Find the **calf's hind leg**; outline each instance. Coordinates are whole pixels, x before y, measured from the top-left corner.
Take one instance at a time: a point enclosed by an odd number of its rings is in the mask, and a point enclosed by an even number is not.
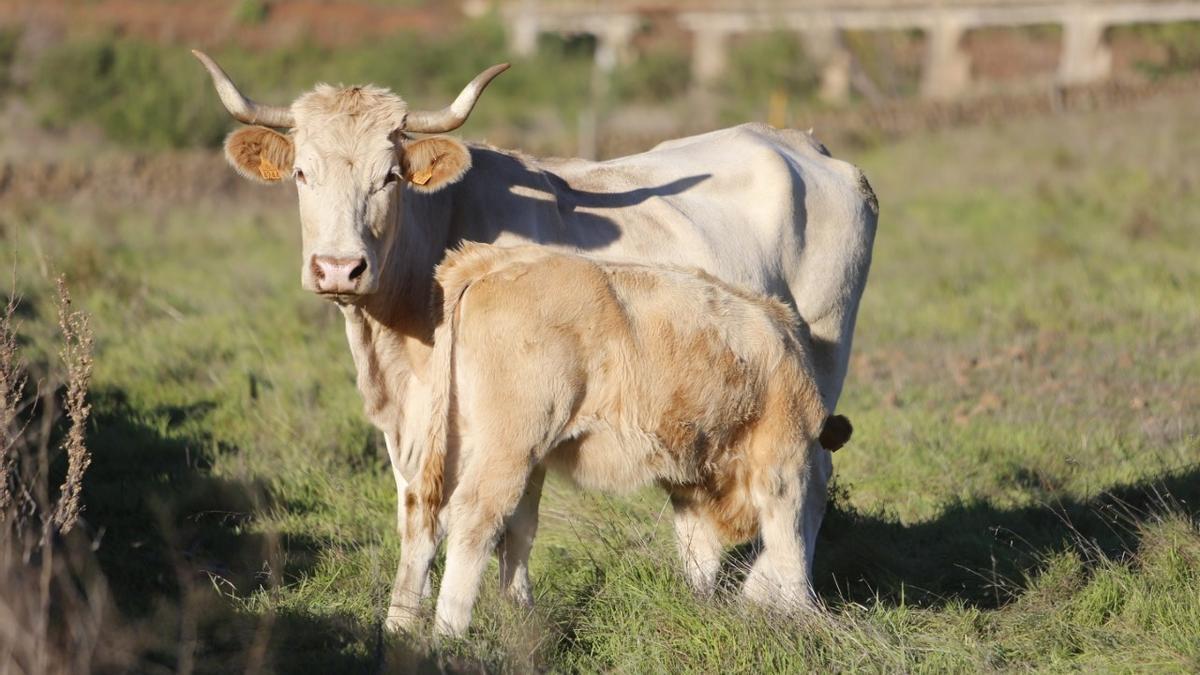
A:
[[[435,631],[438,635],[459,636],[466,632],[482,575],[506,521],[517,507],[529,481],[533,457],[545,453],[525,443],[480,444],[450,498],[445,571],[442,577],[437,602]]]
[[[568,420],[575,393],[568,385],[570,378],[543,364],[540,373],[514,373],[514,369],[462,368],[474,374],[473,387],[460,387],[460,412],[470,422],[458,480],[448,504],[446,564],[438,595],[435,632],[441,635],[462,635],[467,629],[483,572],[505,524],[527,495],[538,494],[529,485],[541,480],[539,465]],[[526,558],[535,532],[526,521],[522,539],[512,542],[513,557]],[[514,387],[512,383],[536,383],[540,381],[549,385]]]
[[[528,565],[529,557],[538,526],[538,509],[546,469],[539,464],[533,468],[522,496],[515,511],[508,520],[498,550],[501,591],[521,607],[532,607],[533,597]]]

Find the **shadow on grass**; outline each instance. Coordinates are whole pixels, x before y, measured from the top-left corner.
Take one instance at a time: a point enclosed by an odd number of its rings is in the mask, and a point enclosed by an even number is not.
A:
[[[96,541],[95,556],[123,620],[137,636],[137,660],[149,670],[176,670],[193,658],[200,671],[262,669],[284,672],[370,672],[378,659],[368,646],[376,629],[345,613],[316,616],[280,610],[271,615],[250,611],[229,595],[245,598],[257,590],[294,579],[312,570],[323,542],[289,535],[284,553],[280,537],[253,531],[256,516],[276,503],[267,486],[212,475],[212,453],[237,451],[220,448],[201,432],[191,432],[213,406],[203,403],[179,408],[143,410],[132,406],[122,391],[110,389],[92,392],[93,422],[88,441],[94,460],[85,480],[86,519]]]
[[[1050,554],[1075,549],[1087,560],[1103,558],[1121,560],[1136,553],[1142,541],[1137,522],[1168,507],[1196,517],[1200,491],[1200,464],[1185,469],[1131,484],[1113,487],[1087,500],[1060,499],[1037,506],[1001,510],[982,501],[955,503],[934,520],[910,525],[844,508],[835,496],[821,531],[814,570],[818,593],[828,602],[847,601],[867,603],[876,600],[929,606],[951,601],[990,610],[1008,603],[1027,577],[1039,571]]]

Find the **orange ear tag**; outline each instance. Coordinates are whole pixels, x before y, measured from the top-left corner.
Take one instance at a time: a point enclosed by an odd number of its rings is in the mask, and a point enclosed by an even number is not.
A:
[[[430,166],[417,173],[413,174],[410,181],[418,185],[426,185],[432,177],[432,166]]]
[[[280,169],[264,156],[260,154],[259,158],[260,162],[258,168],[259,174],[264,180],[273,181],[277,181],[281,179],[281,174]]]

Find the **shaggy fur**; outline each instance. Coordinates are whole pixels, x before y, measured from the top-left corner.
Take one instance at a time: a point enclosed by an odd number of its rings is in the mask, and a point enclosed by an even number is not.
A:
[[[410,487],[404,548],[433,552],[443,531],[448,537],[447,562],[437,606],[438,631],[457,635],[466,630],[486,557],[521,500],[534,469],[543,464],[561,470],[582,486],[625,492],[654,482],[666,488],[688,529],[679,533],[684,558],[719,559],[723,543],[738,544],[760,535],[766,545],[744,586],[748,598],[786,610],[813,606],[805,545],[798,526],[821,435],[830,425],[795,313],[784,305],[690,270],[602,262],[531,246],[509,248],[466,243],[439,267],[435,276],[445,299],[425,382],[431,389],[430,425],[419,475]],[[432,553],[427,556],[405,556],[400,575],[409,585],[397,598],[411,617]],[[717,568],[689,566],[689,578],[700,592],[712,590]],[[839,421],[828,439],[844,442]]]

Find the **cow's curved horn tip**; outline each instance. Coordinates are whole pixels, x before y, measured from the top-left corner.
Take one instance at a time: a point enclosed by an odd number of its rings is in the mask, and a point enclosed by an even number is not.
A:
[[[212,59],[206,53],[201,50],[193,48],[189,50],[191,54],[207,68],[209,67],[210,63],[213,63]]]

